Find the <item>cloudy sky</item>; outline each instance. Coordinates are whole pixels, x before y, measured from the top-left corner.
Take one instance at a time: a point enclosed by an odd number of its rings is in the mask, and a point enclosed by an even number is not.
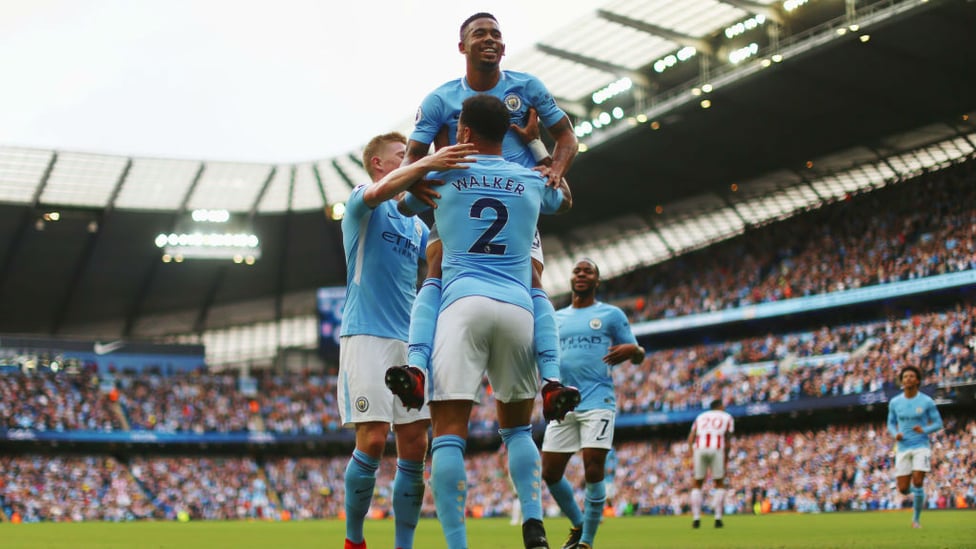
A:
[[[326,158],[355,149],[374,134],[398,128],[411,119],[422,97],[434,87],[463,73],[464,61],[456,48],[458,26],[468,16],[479,11],[492,11],[500,21],[510,57],[592,12],[606,2],[579,0],[318,0],[112,0],[0,0],[0,145],[144,156],[265,162],[292,162]]]

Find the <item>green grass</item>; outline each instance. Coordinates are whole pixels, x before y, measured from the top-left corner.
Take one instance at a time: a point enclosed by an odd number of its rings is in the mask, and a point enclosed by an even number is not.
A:
[[[911,511],[894,512],[848,513],[815,515],[780,514],[761,516],[727,516],[725,529],[716,530],[707,516],[700,530],[691,530],[689,517],[651,517],[607,519],[601,527],[596,541],[598,549],[694,548],[911,548],[976,548],[976,513],[968,511],[928,511],[923,514],[923,530],[910,529]],[[48,524],[0,524],[0,547],[7,549],[73,548],[117,548],[121,549],[162,548],[308,548],[341,549],[345,525],[339,520],[304,522],[193,522],[184,524],[168,522]],[[471,549],[522,549],[520,528],[509,525],[507,518],[467,521]],[[393,520],[367,521],[366,535],[372,549],[391,549],[393,534]],[[418,528],[415,549],[441,549],[445,547],[439,524],[433,520],[423,520]],[[564,518],[546,520],[551,544],[559,548],[569,528]]]

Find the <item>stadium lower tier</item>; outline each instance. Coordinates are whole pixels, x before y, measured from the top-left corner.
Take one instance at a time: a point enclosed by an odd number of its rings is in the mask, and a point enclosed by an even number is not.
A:
[[[342,517],[343,511],[343,474],[348,457],[186,456],[61,455],[47,453],[0,455],[0,520],[17,522],[264,519],[284,521]],[[733,440],[725,513],[869,511],[910,507],[910,497],[899,494],[894,486],[892,439],[878,422],[741,435]],[[607,477],[609,484],[606,516],[687,514],[692,483],[689,447],[684,439],[618,442],[614,467]],[[946,429],[933,437],[933,465],[925,484],[928,508],[972,508],[976,503],[976,421],[968,415],[945,417]],[[514,497],[509,487],[504,450],[467,455],[468,486],[467,515],[473,518],[509,515]],[[370,517],[379,519],[390,516],[394,459],[386,456],[380,466]],[[583,484],[581,461],[574,455],[566,474],[582,502]],[[558,507],[544,488],[544,507],[549,517],[558,516]],[[424,515],[435,515],[429,487],[424,500]]]

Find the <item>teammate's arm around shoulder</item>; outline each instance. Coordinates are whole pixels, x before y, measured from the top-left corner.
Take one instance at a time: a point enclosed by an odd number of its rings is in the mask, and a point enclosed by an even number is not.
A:
[[[379,181],[368,188],[364,196],[366,203],[371,207],[395,197],[422,179],[428,172],[452,169],[460,169],[467,168],[470,163],[477,162],[474,158],[468,155],[475,153],[475,147],[470,144],[458,144],[440,149],[435,154],[426,156],[408,165],[402,165],[385,176]]]

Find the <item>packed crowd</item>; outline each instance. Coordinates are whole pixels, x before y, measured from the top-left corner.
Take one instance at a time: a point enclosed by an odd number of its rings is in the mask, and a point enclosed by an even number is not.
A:
[[[69,375],[63,372],[57,373],[47,370],[29,374],[20,372],[0,374],[0,428],[13,429],[29,429],[45,431],[96,430],[103,431],[120,430],[123,426],[108,393],[101,391],[98,377],[89,374],[81,375]]]
[[[15,522],[64,521],[125,521],[156,517],[155,508],[124,466],[111,457],[72,457],[32,455],[28,456],[0,456],[0,512],[5,513],[6,518]]]
[[[942,384],[975,380],[976,304],[963,302],[948,310],[917,314],[905,319],[862,323],[783,335],[768,335],[727,342],[654,351],[640,364],[622,363],[613,370],[620,414],[692,410],[716,394],[731,406],[863,393],[894,386],[894,374],[902,365],[918,365],[926,375],[926,384]],[[149,374],[115,375],[110,392],[94,373],[37,372],[0,374],[0,427],[60,431],[80,430],[117,431],[123,429],[197,433],[242,431],[310,435],[339,431],[335,377],[297,374],[259,377],[254,394],[242,392],[235,375],[197,373],[167,377]],[[494,435],[496,429],[494,398],[486,382],[481,402],[472,415],[472,432]],[[541,404],[536,406],[536,421],[541,423]]]
[[[784,335],[769,335],[728,342],[652,351],[641,364],[622,363],[613,369],[620,414],[695,410],[716,395],[732,406],[854,394],[896,387],[895,374],[903,365],[916,365],[926,374],[925,384],[943,384],[976,380],[976,303],[959,303],[952,309],[912,316],[904,319],[862,323]],[[493,398],[487,385],[480,405],[475,408],[473,428],[489,431],[495,428]]]
[[[605,299],[624,308],[634,322],[695,314],[972,269],[976,266],[976,162],[972,161],[892,185],[750,231],[738,237],[604,283]]]
[[[73,458],[33,455],[0,457],[0,510],[22,522],[163,519],[235,519],[301,520],[341,516],[343,508],[343,471],[348,457],[318,458],[275,458],[263,463],[244,457],[141,457],[124,464],[107,457]],[[726,498],[726,513],[859,511],[903,508],[908,500],[894,489],[892,441],[881,423],[738,436],[734,440],[729,469],[730,492]],[[613,478],[614,494],[608,501],[608,515],[671,515],[688,513],[692,466],[686,440],[625,442],[616,446],[618,464]],[[933,437],[933,469],[925,483],[929,508],[972,508],[976,503],[976,457],[971,450],[976,444],[976,419],[947,416],[945,430]],[[472,455],[468,470],[469,489],[467,514],[473,518],[509,515],[513,499],[506,471],[504,449]],[[389,491],[395,469],[393,456],[381,461],[371,513],[372,518],[386,518],[393,511]],[[580,458],[574,455],[566,474],[582,502],[584,484]],[[545,507],[549,516],[558,516],[558,508],[544,488]],[[424,516],[435,515],[429,487],[424,502]]]

